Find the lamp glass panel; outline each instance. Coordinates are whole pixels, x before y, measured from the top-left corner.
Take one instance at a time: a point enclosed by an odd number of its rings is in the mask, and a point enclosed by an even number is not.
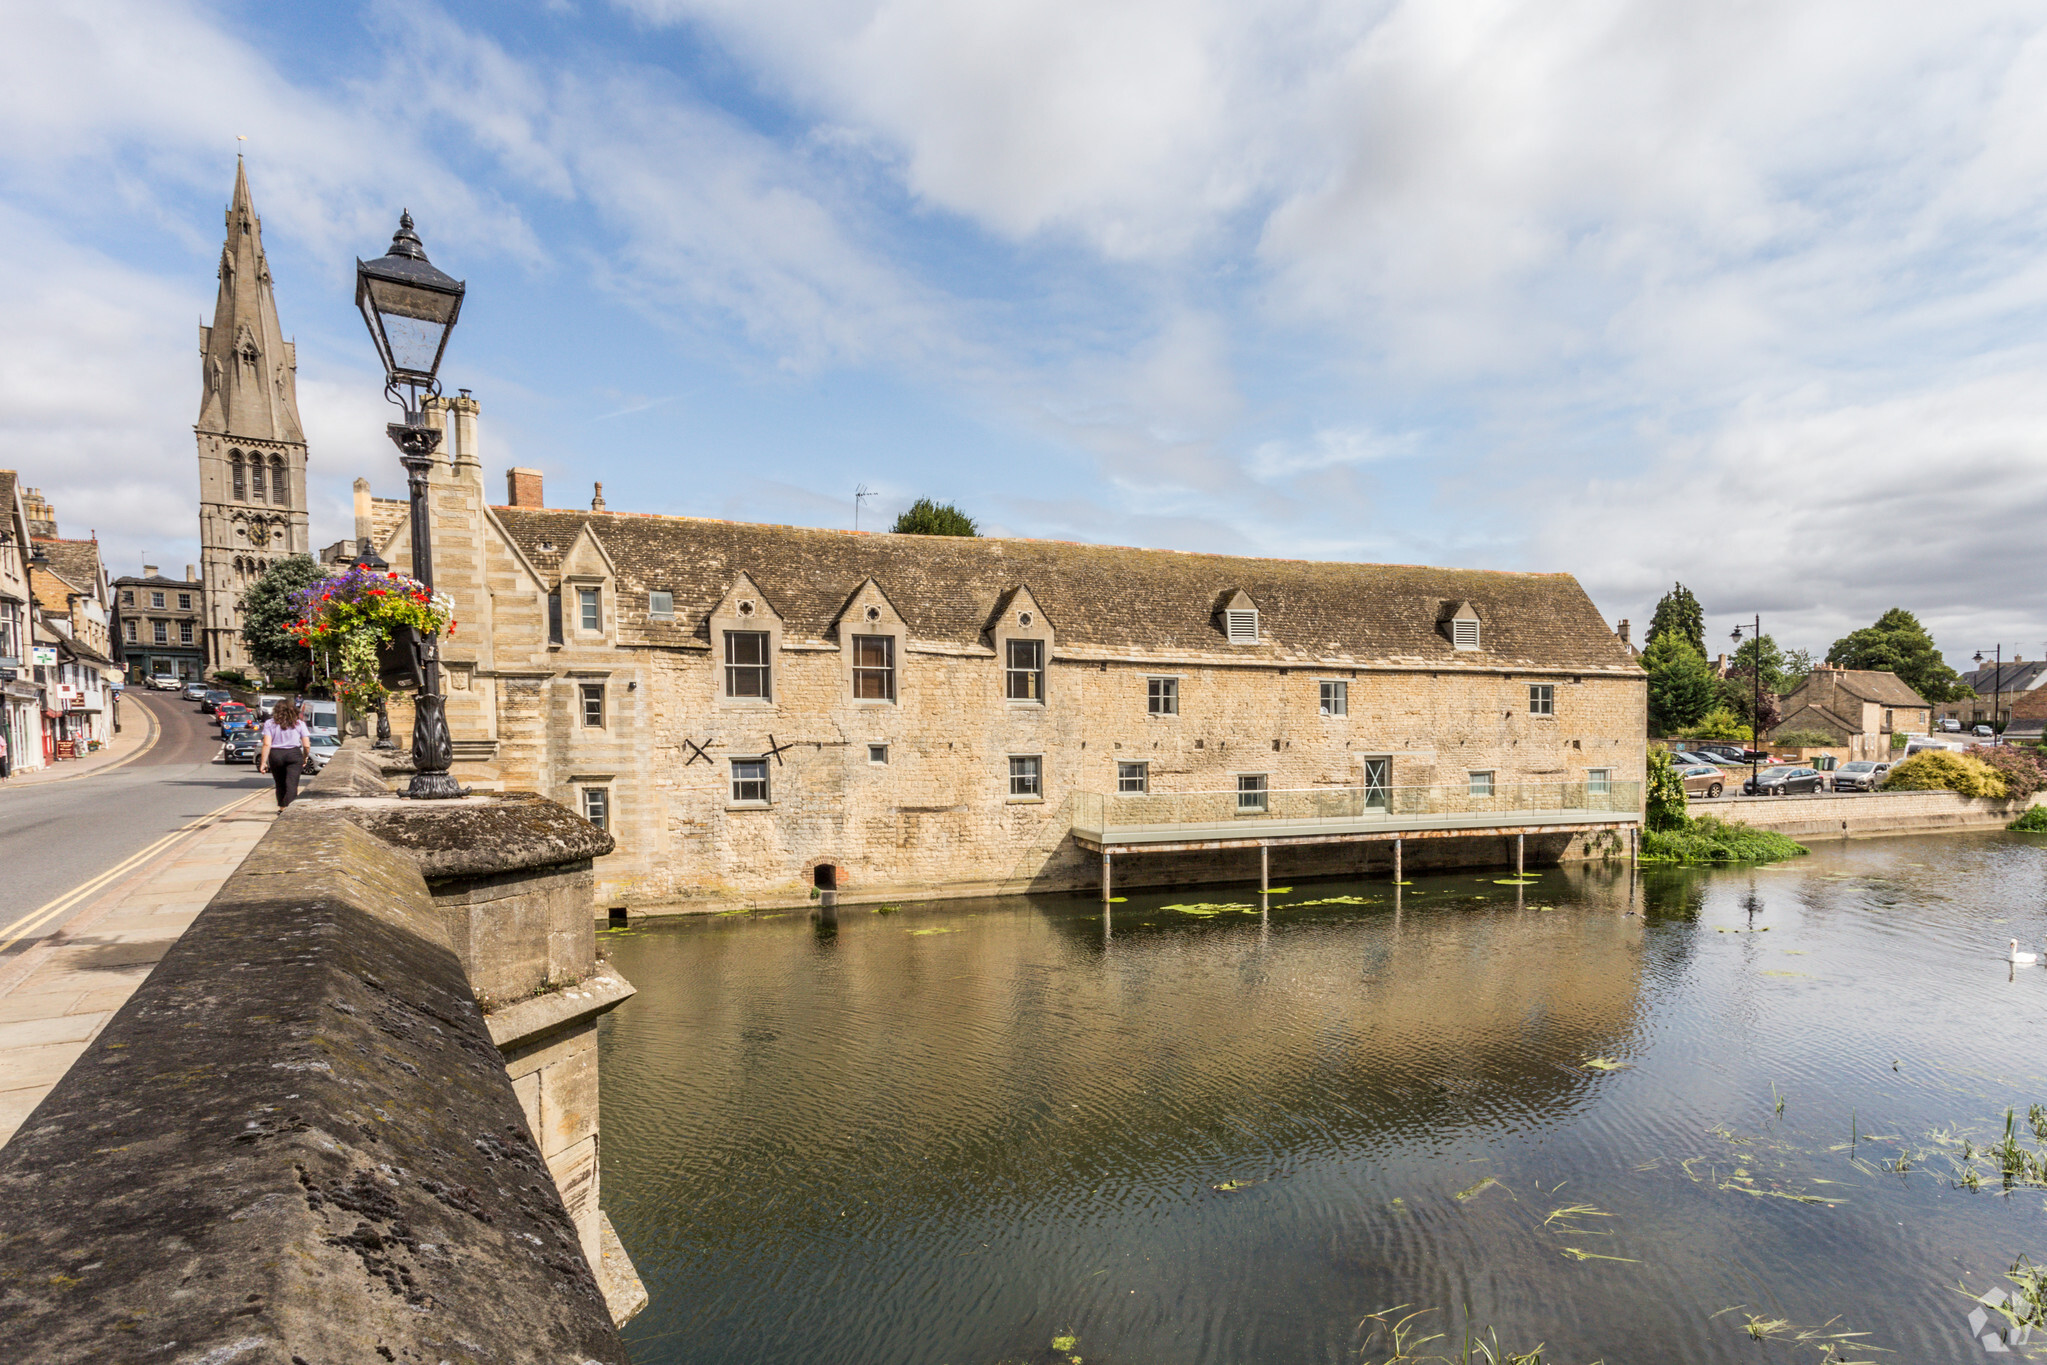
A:
[[[459,300],[457,296],[394,281],[371,278],[366,284],[394,371],[431,375],[436,368],[444,336]]]

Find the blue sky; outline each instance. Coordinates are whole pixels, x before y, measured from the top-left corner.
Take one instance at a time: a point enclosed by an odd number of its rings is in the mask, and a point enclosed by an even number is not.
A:
[[[498,3],[276,5],[100,0],[9,8],[0,59],[1,459],[55,500],[67,534],[97,529],[116,567],[195,560],[196,325],[207,315],[235,150],[246,150],[312,445],[316,540],[340,538],[354,476],[399,491],[369,346],[351,307],[353,257],[380,253],[405,205],[437,262],[471,286],[443,374],[483,402],[486,463],[543,468],[552,505],[584,502],[598,479],[612,508],[850,526],[854,486],[872,487],[871,526],[922,494],[959,503],[999,533],[1209,550],[1574,572],[1608,616],[1643,621],[1673,578],[1699,593],[1715,640],[1756,610],[1779,640],[1816,649],[1895,604],[1919,612],[1954,661],[1996,642],[2031,658],[2047,650],[2039,521],[2047,506],[2047,12],[2032,4],[1673,4],[1665,0],[1263,0],[502,0]]]

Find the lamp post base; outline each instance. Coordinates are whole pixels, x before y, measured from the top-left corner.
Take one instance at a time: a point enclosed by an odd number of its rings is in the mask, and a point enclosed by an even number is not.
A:
[[[442,697],[432,691],[423,691],[415,697],[415,714],[411,755],[416,769],[406,795],[414,799],[448,799],[463,796],[463,790],[448,771],[452,760],[452,740],[446,724]]]

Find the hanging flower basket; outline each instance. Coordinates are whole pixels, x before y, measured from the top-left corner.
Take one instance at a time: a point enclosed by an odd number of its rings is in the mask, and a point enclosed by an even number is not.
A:
[[[299,614],[287,627],[331,681],[337,693],[358,709],[370,709],[395,686],[418,686],[417,662],[423,658],[424,635],[455,633],[452,600],[444,594],[430,593],[420,581],[393,571],[373,571],[358,566],[320,580],[293,595]]]

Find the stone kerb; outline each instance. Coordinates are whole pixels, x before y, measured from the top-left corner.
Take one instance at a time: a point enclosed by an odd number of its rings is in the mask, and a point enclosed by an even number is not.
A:
[[[0,1155],[0,1331],[14,1361],[270,1360],[627,1361],[598,1283],[457,954],[414,859],[342,816],[347,798],[334,795],[289,809]]]

